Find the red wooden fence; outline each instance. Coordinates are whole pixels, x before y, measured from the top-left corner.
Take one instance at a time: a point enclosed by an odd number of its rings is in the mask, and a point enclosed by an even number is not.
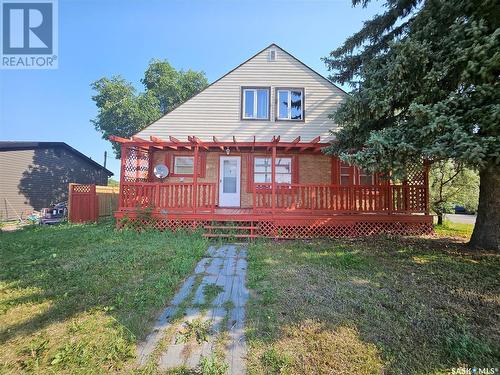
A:
[[[96,192],[96,185],[91,185],[69,184],[69,221],[74,223],[93,222],[98,220],[98,200]]]

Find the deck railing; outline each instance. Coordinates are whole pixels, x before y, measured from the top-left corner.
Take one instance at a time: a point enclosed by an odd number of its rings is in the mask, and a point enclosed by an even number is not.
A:
[[[427,213],[426,189],[424,185],[349,185],[275,184],[274,211],[292,211],[303,212],[330,211],[340,213]],[[127,182],[121,184],[120,205],[119,209],[129,210],[151,208],[155,210],[161,210],[187,212],[214,212],[216,204],[216,183],[199,182],[196,187],[191,183],[161,183]],[[253,192],[253,209],[257,212],[269,212],[273,210],[272,183],[259,183],[254,185]],[[196,208],[193,198],[196,193]]]
[[[275,200],[274,209],[282,211],[334,211],[340,213],[351,213],[355,212],[368,213],[423,213],[427,211],[424,186],[406,185],[323,185],[298,184],[276,184]],[[253,194],[254,210],[259,211],[269,211],[273,209],[272,183],[254,184]]]
[[[140,209],[151,208],[157,210],[189,211],[195,209],[193,197],[196,189],[196,210],[214,212],[215,208],[215,183],[198,183],[195,190],[192,183],[145,183],[141,182],[135,183],[127,183],[121,184],[120,209]]]

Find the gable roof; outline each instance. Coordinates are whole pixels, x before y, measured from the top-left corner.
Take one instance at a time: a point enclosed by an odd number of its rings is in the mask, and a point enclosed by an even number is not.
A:
[[[192,128],[191,124],[183,124],[176,118],[172,118],[180,111],[192,102],[197,100],[216,86],[221,84],[224,80],[255,59],[271,48],[278,50],[291,61],[292,61],[305,72],[319,81],[339,96],[345,96],[347,93],[329,80],[285,50],[276,44],[272,43],[249,58],[210,84],[205,88],[181,104],[173,108],[159,119],[155,121],[136,134],[137,137],[162,136],[171,136],[184,138],[188,135],[195,135],[202,139],[207,141],[212,139],[207,139],[202,134],[195,132],[196,128]],[[239,86],[250,86],[256,84],[251,79],[247,81],[241,81]],[[236,122],[241,123],[239,108],[237,113],[232,113],[237,117]],[[226,136],[218,132],[214,127],[214,135],[220,138]],[[274,87],[290,87],[292,84],[286,84],[276,85],[275,83]],[[181,134],[185,125],[187,131],[191,133]],[[286,140],[287,134],[272,134],[279,135]],[[260,123],[268,123],[271,121],[261,121],[251,120]],[[239,102],[239,87],[237,93],[233,92],[233,95],[237,94]],[[241,136],[237,130],[235,134],[230,135]],[[258,137],[260,132],[256,131],[254,135]],[[235,130],[233,125],[233,129],[228,128],[227,131]],[[248,124],[248,119],[242,121]],[[297,126],[297,122],[290,126]],[[299,84],[294,87],[303,87]],[[309,96],[306,94],[306,102]],[[247,134],[242,137],[248,138]],[[161,129],[167,127],[169,129]],[[273,106],[271,105],[270,112]],[[271,86],[270,84],[265,86]]]
[[[113,172],[110,171],[89,157],[80,152],[67,144],[63,142],[48,142],[26,141],[0,141],[0,152],[3,151],[26,150],[41,148],[63,148],[73,154],[84,160],[94,166],[98,169],[102,169],[108,176],[113,176]]]

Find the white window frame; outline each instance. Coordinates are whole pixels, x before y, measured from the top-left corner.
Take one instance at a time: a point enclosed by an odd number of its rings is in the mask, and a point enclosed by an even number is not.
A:
[[[277,51],[274,49],[270,49],[269,52],[269,61],[274,62],[272,61],[276,61],[277,55]]]
[[[174,155],[173,159],[174,169],[174,175],[186,176],[190,176],[194,174],[194,157],[192,156]],[[193,171],[190,173],[179,173],[179,171],[177,169],[177,161],[183,158],[188,159],[192,159],[193,161]]]
[[[270,107],[269,103],[270,93],[270,89],[267,87],[257,87],[253,88],[242,88],[242,119],[251,120],[269,120],[270,116]],[[266,90],[268,96],[266,101],[267,111],[267,115],[261,118],[257,116],[258,110],[257,106],[258,102],[258,97],[257,93],[261,90]],[[252,117],[246,116],[246,97],[245,95],[247,91],[253,91],[254,95],[253,112]]]
[[[255,156],[254,159],[253,164],[254,162],[253,169],[253,179],[254,183],[259,184],[267,183],[266,184],[273,182],[272,181],[272,159],[271,157],[263,156]],[[290,175],[290,183],[285,183],[283,182],[279,184],[292,184],[293,182],[293,157],[276,157],[276,163],[278,163],[280,159],[281,160],[289,160],[290,169],[290,173],[276,172],[276,176],[279,175]],[[270,169],[269,171],[261,172],[257,172],[256,169],[256,165],[257,159],[267,159],[269,162]],[[265,176],[269,174],[271,177],[270,182],[255,182],[255,176],[256,174],[263,175]]]
[[[370,186],[375,184],[375,177],[373,173],[368,173],[365,171],[361,169],[359,169],[359,173],[358,184],[364,186]],[[371,181],[371,183],[369,184],[362,184],[362,177],[370,177]]]
[[[353,168],[346,163],[341,161],[339,164],[339,172],[340,177],[339,184],[343,186],[350,185],[351,185],[354,183],[353,178],[354,177],[351,168]],[[347,177],[349,181],[348,180],[348,184],[342,184],[342,177]],[[342,171],[346,169],[348,169],[348,172],[346,173]]]
[[[292,88],[288,89],[276,89],[276,116],[277,120],[294,121],[304,121],[304,97],[305,93],[303,88]],[[292,110],[291,106],[291,91],[301,92],[301,119],[291,119],[291,113]],[[280,117],[279,102],[280,102],[279,97],[280,99],[280,92],[286,92],[288,97],[287,106],[287,117]]]

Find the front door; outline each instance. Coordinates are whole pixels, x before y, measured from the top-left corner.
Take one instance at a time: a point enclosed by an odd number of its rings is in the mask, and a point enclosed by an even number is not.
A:
[[[240,207],[240,198],[241,156],[220,156],[219,175],[219,207]]]

